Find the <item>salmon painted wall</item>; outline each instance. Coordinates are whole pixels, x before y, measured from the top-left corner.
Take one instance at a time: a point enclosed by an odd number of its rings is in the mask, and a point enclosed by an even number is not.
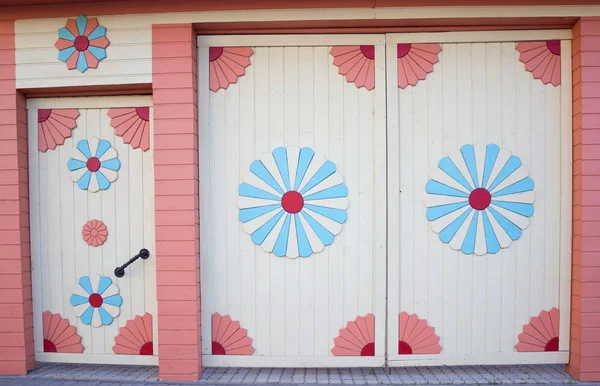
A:
[[[0,22],[0,374],[24,374],[34,366],[32,303],[29,239],[29,200],[27,162],[27,133],[25,99],[22,94],[18,93],[15,86],[14,43],[14,22]]]
[[[567,367],[568,372],[577,379],[584,381],[600,381],[600,370],[597,366],[600,362],[600,18],[584,18],[576,24],[573,30],[573,154],[574,161],[573,174],[573,239],[571,353],[570,363]]]

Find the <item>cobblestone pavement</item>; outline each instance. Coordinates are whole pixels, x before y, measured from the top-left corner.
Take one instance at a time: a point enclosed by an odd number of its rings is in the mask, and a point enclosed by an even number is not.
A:
[[[205,368],[201,379],[197,384],[211,385],[232,384],[293,384],[341,384],[454,384],[579,384],[566,374],[562,365],[512,365],[505,366],[418,367],[385,369],[381,368],[318,369],[240,368]],[[190,385],[190,383],[158,382],[158,367],[113,365],[63,364],[38,363],[38,367],[25,376],[17,377],[0,377],[0,385],[20,386],[45,385],[54,385],[67,386],[71,385],[102,386],[117,385],[121,386],[164,385]]]

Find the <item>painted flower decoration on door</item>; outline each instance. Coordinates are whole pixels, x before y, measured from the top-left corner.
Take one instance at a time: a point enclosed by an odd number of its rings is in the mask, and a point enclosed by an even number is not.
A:
[[[45,153],[48,149],[54,150],[59,145],[63,145],[65,139],[71,137],[72,130],[77,126],[77,118],[81,115],[77,109],[38,109],[38,150]]]
[[[82,236],[84,241],[90,246],[97,247],[102,245],[106,241],[108,234],[106,225],[100,220],[93,219],[89,221],[83,226],[82,231]]]
[[[519,42],[516,47],[517,51],[520,53],[519,60],[525,64],[525,70],[532,73],[534,79],[539,79],[545,84],[551,83],[554,87],[560,85],[561,79],[561,44],[560,40],[552,40],[550,41],[526,42]]]
[[[88,68],[97,68],[100,61],[106,58],[106,49],[109,45],[109,41],[106,37],[106,27],[100,26],[96,18],[88,19],[82,15],[74,19],[68,19],[66,25],[58,30],[59,39],[55,42],[55,47],[59,50],[58,59],[66,63],[68,70],[76,69],[82,73],[88,70]]]
[[[440,45],[436,43],[411,44],[405,43],[397,45],[397,59],[398,87],[404,89],[409,85],[416,86],[417,82],[426,78],[427,74],[432,72],[434,64],[439,61],[438,55],[442,50]]]
[[[398,355],[425,354],[439,354],[443,348],[439,344],[440,337],[436,335],[433,327],[429,326],[427,321],[418,317],[417,314],[410,314],[403,312],[399,315],[398,324],[399,339],[398,344]]]
[[[529,218],[533,215],[534,183],[528,176],[528,171],[521,163],[520,159],[495,144],[473,146],[469,143],[441,160],[426,185],[425,205],[427,206],[426,216],[430,220],[432,230],[438,234],[441,241],[466,254],[482,255],[488,253],[496,253],[502,248],[506,248],[515,240],[519,239],[524,229],[529,225]]]
[[[94,138],[90,140],[81,140],[78,142],[72,158],[69,159],[67,166],[71,173],[71,177],[77,184],[80,189],[95,192],[108,189],[112,183],[117,179],[117,172],[121,166],[116,149],[112,147],[109,141]]]
[[[115,354],[136,355],[153,355],[153,335],[152,314],[146,313],[142,316],[138,315],[132,320],[128,320],[125,326],[119,329],[119,334],[115,338],[115,345],[111,348]]]
[[[336,235],[340,233],[347,218],[348,190],[340,173],[336,171],[336,166],[323,155],[317,154],[310,148],[278,147],[258,160],[253,161],[250,166],[250,170],[239,187],[239,218],[254,243],[261,246],[265,252],[271,252],[277,256],[294,258],[299,256],[306,257],[323,250],[325,246],[331,245]]]
[[[237,79],[245,74],[245,70],[251,63],[249,58],[253,55],[253,51],[251,47],[209,47],[209,87],[211,91],[216,92],[220,89],[227,89],[230,84],[237,83]]]
[[[74,312],[84,324],[99,327],[103,325],[110,325],[113,321],[120,313],[120,307],[123,301],[119,293],[119,289],[112,281],[109,277],[97,275],[92,277],[88,276],[82,276],[78,282],[79,286],[76,288],[75,293],[70,296],[70,303],[74,308]]]
[[[353,82],[357,88],[365,87],[368,91],[375,88],[375,46],[371,45],[355,46],[335,46],[331,48],[330,53],[334,58],[333,64],[338,67],[338,73],[345,76],[347,82]]]
[[[231,319],[229,315],[222,316],[218,313],[214,313],[211,318],[211,332],[212,340],[211,355],[252,355],[255,351],[252,345],[252,338],[247,336],[247,330],[241,327],[240,323]]]
[[[81,342],[81,338],[77,333],[77,328],[71,325],[68,319],[64,318],[59,314],[52,314],[49,310],[42,313],[43,335],[43,352],[70,353],[81,353],[85,350]]]
[[[541,311],[537,317],[532,317],[529,323],[523,326],[523,332],[517,336],[519,341],[515,346],[515,350],[519,352],[550,352],[559,350],[559,326],[560,314],[558,308],[553,308],[549,311]]]
[[[359,316],[353,321],[348,322],[346,327],[339,330],[339,336],[334,339],[334,346],[331,351],[334,356],[375,356],[375,335],[374,314],[368,314],[365,316]]]
[[[139,148],[143,151],[149,150],[150,146],[150,107],[136,107],[134,108],[113,108],[109,110],[107,114],[111,119],[110,126],[115,129],[115,134],[121,137],[126,144],[130,144],[133,149]]]

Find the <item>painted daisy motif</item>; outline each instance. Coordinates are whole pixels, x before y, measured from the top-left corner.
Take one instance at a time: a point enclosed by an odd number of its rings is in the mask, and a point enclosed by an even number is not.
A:
[[[335,345],[330,352],[335,356],[375,356],[375,334],[374,315],[368,314],[365,316],[359,316],[353,321],[348,322],[345,328],[339,329],[339,336],[334,339]]]
[[[209,47],[209,87],[211,91],[216,92],[220,89],[227,89],[230,83],[237,83],[237,79],[245,74],[245,70],[251,63],[249,58],[253,55],[253,51],[251,47]]]
[[[133,149],[139,148],[143,151],[149,150],[150,146],[150,107],[136,107],[134,108],[113,108],[109,110],[107,115],[111,118],[110,124],[115,130],[115,134],[123,138],[123,143],[130,144]]]
[[[108,234],[106,225],[100,220],[93,219],[89,221],[83,226],[82,231],[82,235],[85,242],[90,246],[96,247],[102,245],[106,241]]]
[[[38,147],[40,152],[45,152],[49,149],[53,150],[59,145],[63,145],[65,139],[71,137],[71,132],[77,125],[76,119],[81,115],[77,109],[38,109]]]
[[[108,189],[111,183],[117,179],[117,172],[120,168],[120,162],[117,157],[117,151],[111,146],[110,141],[94,138],[90,140],[80,140],[77,144],[73,157],[68,160],[67,166],[71,173],[71,177],[77,184],[80,189],[95,192]]]
[[[529,323],[523,326],[523,332],[517,336],[519,341],[515,346],[515,350],[519,352],[550,352],[559,350],[559,318],[560,314],[558,308],[553,308],[549,311],[541,311],[537,317],[532,317]]]
[[[214,313],[211,320],[212,342],[212,355],[252,355],[255,351],[252,345],[252,339],[247,336],[247,330],[240,327],[239,321],[233,321],[228,315],[222,316],[218,313]]]
[[[397,45],[397,57],[398,87],[404,89],[409,85],[416,86],[417,82],[426,78],[427,74],[432,72],[434,64],[439,61],[438,55],[442,50],[440,45],[436,43],[431,43],[411,44],[406,43]]]
[[[347,218],[348,190],[340,173],[336,171],[336,166],[323,155],[317,154],[310,148],[278,147],[258,160],[253,161],[250,166],[250,170],[239,187],[239,218],[254,243],[261,246],[264,251],[272,253],[279,257],[286,256],[292,258],[300,256],[307,257],[322,250],[333,243],[335,236],[339,234]]]
[[[551,83],[554,87],[560,85],[561,79],[561,44],[560,40],[553,40],[549,41],[527,42],[518,42],[516,48],[519,53],[519,60],[525,64],[525,70],[532,73],[534,79],[539,79],[545,84]]]
[[[419,354],[439,354],[443,348],[439,344],[440,337],[436,335],[433,327],[429,326],[426,320],[420,318],[415,314],[410,315],[406,312],[402,312],[399,316],[399,322],[398,326],[399,330],[398,354],[402,355]]]
[[[368,91],[375,88],[375,45],[361,45],[359,46],[335,46],[331,48],[330,53],[334,58],[333,64],[338,67],[338,73],[345,76],[347,82],[353,82],[357,88],[365,87]]]
[[[81,342],[81,338],[77,333],[77,328],[71,325],[68,319],[64,318],[59,314],[53,314],[49,311],[45,311],[42,315],[43,327],[43,352],[70,353],[81,353],[85,350]]]
[[[132,320],[128,320],[126,326],[119,328],[119,334],[115,338],[115,345],[111,348],[115,354],[136,355],[153,355],[153,339],[152,314],[146,313],[142,316],[138,315]]]
[[[496,253],[502,248],[506,248],[515,240],[519,239],[524,229],[529,226],[529,218],[533,215],[534,183],[518,157],[494,144],[473,146],[468,144],[441,160],[426,185],[425,204],[427,208],[426,215],[430,221],[432,230],[438,234],[441,241],[466,254],[482,255],[488,253]]]
[[[55,47],[59,50],[58,59],[66,63],[68,70],[76,69],[82,73],[88,70],[88,68],[97,68],[100,61],[106,58],[106,49],[109,45],[109,41],[106,37],[106,27],[100,26],[96,18],[88,19],[82,15],[74,19],[68,19],[66,25],[58,30],[59,39],[55,42]]]
[[[97,275],[92,277],[88,276],[82,276],[78,282],[79,285],[74,294],[71,295],[70,302],[74,308],[74,312],[84,324],[99,327],[103,325],[110,325],[120,312],[120,307],[122,303],[122,298],[119,294],[119,288],[114,284],[110,278],[106,276]]]

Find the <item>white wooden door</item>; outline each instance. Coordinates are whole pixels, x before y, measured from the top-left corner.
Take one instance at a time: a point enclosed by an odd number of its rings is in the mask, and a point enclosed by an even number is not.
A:
[[[402,366],[444,364],[566,363],[568,358],[571,184],[570,43],[560,31],[520,31],[435,34],[391,34],[387,41],[388,133],[388,350],[390,365]]]
[[[136,364],[157,364],[156,285],[154,223],[154,181],[151,139],[151,97],[104,97],[100,98],[72,98],[28,100],[28,118],[30,213],[35,355],[39,361]],[[116,277],[113,271],[139,252],[144,247],[151,253],[147,260],[139,259],[126,268],[123,278]]]
[[[199,38],[199,121],[201,265],[203,364],[207,366],[352,366],[383,365],[385,349],[385,110],[384,36],[240,36]]]

